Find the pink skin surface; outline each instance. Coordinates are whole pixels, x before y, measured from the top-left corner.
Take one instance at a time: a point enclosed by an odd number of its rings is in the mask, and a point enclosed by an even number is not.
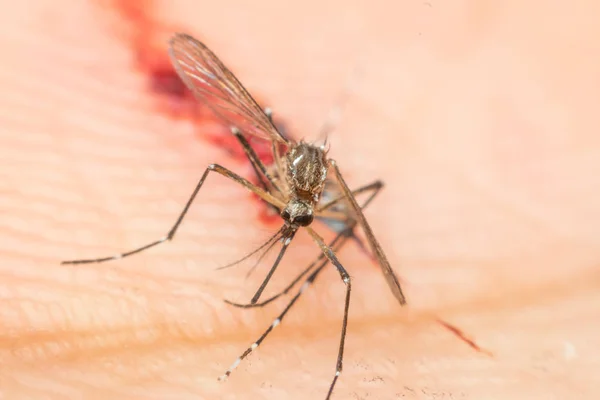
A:
[[[197,5],[193,2],[156,2],[161,18],[205,41],[252,91],[259,92],[299,137],[313,138],[355,64],[363,69],[338,130],[330,138],[332,152],[353,188],[381,178],[387,185],[366,213],[402,283],[410,305],[402,309],[390,294],[377,268],[352,244],[339,254],[354,282],[344,368],[333,399],[597,399],[599,369],[600,265],[600,50],[597,2],[561,3],[508,1],[436,2],[305,2],[295,8],[277,1],[227,2]],[[107,19],[97,5],[82,2],[68,9],[47,1],[12,2],[1,15],[0,132],[0,397],[10,399],[323,399],[335,369],[344,287],[334,269],[329,268],[261,347],[222,383],[215,379],[267,328],[286,301],[253,312],[231,308],[221,298],[247,302],[260,282],[264,267],[245,280],[245,268],[214,271],[260,244],[277,226],[261,224],[257,205],[242,189],[218,177],[210,177],[174,241],[137,256],[104,264],[59,266],[61,260],[109,255],[158,239],[167,232],[206,166],[215,161],[249,176],[249,170],[224,151],[199,139],[192,124],[156,113],[156,99],[148,95],[147,78],[133,67],[131,51],[108,28]],[[319,253],[307,235],[299,235],[274,278],[271,295]],[[495,355],[491,357],[475,352],[432,321],[436,315],[457,325]]]

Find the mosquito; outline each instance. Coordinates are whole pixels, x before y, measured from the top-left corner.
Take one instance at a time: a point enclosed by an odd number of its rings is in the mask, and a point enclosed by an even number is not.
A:
[[[170,55],[177,71],[182,79],[200,100],[204,102],[233,127],[232,131],[238,138],[252,163],[265,176],[264,184],[271,189],[266,191],[227,169],[215,164],[210,165],[203,176],[204,179],[210,171],[215,171],[241,184],[281,211],[280,215],[284,222],[280,232],[283,244],[276,260],[250,302],[257,303],[298,230],[304,228],[319,247],[327,260],[335,266],[346,289],[341,334],[335,371],[326,398],[330,398],[343,367],[343,356],[351,291],[351,278],[333,250],[311,226],[315,216],[346,221],[348,216],[330,209],[339,202],[347,201],[353,212],[353,216],[364,231],[372,252],[376,257],[392,293],[403,306],[406,300],[398,280],[383,251],[354,196],[365,189],[352,191],[345,181],[335,160],[328,157],[325,144],[318,146],[302,141],[297,142],[280,134],[271,119],[221,61],[202,43],[187,34],[177,34],[170,42]],[[271,141],[275,163],[275,173],[270,173],[254,152],[243,135],[251,135]],[[238,358],[220,379],[226,379],[242,360],[258,347],[272,329],[280,324],[282,318],[276,318],[264,334]],[[341,196],[324,203],[320,201],[330,171],[342,191]]]
[[[352,191],[347,185],[335,160],[329,158],[326,143],[318,145],[292,139],[281,134],[275,126],[269,109],[263,110],[227,67],[201,42],[187,34],[178,33],[169,41],[169,54],[179,76],[195,96],[231,127],[231,131],[240,143],[260,182],[256,185],[232,171],[218,164],[211,164],[207,167],[174,224],[166,236],[135,249],[109,257],[63,261],[63,264],[97,263],[124,258],[151,248],[172,239],[209,174],[216,173],[242,186],[256,195],[278,212],[284,223],[271,239],[260,248],[270,249],[277,241],[282,243],[275,261],[248,304],[242,304],[226,301],[231,305],[244,308],[261,307],[286,294],[306,276],[300,288],[285,308],[260,337],[245,350],[219,379],[225,380],[239,364],[260,345],[273,329],[278,326],[301,295],[314,281],[325,266],[331,263],[337,270],[346,290],[340,340],[335,370],[325,399],[330,399],[343,368],[343,357],[351,292],[351,277],[335,254],[349,238],[356,238],[354,231],[358,225],[363,230],[372,256],[377,262],[393,295],[401,305],[407,304],[399,281],[363,213],[362,209],[367,206],[383,186],[380,180]],[[320,253],[316,260],[306,268],[281,292],[259,303],[264,291],[299,229],[305,229],[319,248]],[[263,163],[249,143],[250,137],[270,141],[274,163],[268,166]],[[338,234],[328,245],[311,226],[315,219],[319,219]],[[360,206],[355,196],[365,193],[371,194]],[[460,337],[460,331],[445,322],[438,321]]]

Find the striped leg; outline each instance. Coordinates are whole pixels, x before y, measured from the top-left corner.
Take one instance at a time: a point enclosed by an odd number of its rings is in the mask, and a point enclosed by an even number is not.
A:
[[[172,240],[177,230],[207,177],[210,172],[215,172],[241,185],[261,198],[268,203],[278,208],[283,208],[283,202],[269,193],[226,168],[216,164],[211,164],[206,169],[196,186],[192,194],[188,200],[183,210],[166,236],[133,250],[112,256],[92,259],[83,259],[64,261],[60,264],[74,264],[97,263],[120,259],[143,251],[167,241]]]
[[[220,381],[227,379],[235,368],[260,345],[271,332],[275,328],[280,324],[285,316],[304,292],[316,278],[317,276],[322,270],[326,264],[322,265],[307,278],[298,291],[285,308],[260,337],[237,358],[230,367],[223,375],[219,377]]]

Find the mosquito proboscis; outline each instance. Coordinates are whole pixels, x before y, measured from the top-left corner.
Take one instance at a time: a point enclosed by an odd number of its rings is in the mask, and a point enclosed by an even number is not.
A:
[[[369,249],[379,266],[392,293],[400,304],[404,305],[406,301],[398,279],[362,211],[381,189],[382,183],[378,181],[352,191],[346,183],[335,160],[329,158],[325,143],[318,145],[294,140],[281,134],[273,123],[270,110],[263,110],[232,73],[203,43],[186,34],[176,34],[169,42],[169,54],[179,76],[197,98],[208,106],[226,123],[231,126],[231,130],[242,146],[260,182],[256,185],[219,164],[210,164],[204,172],[178,218],[166,236],[136,249],[109,257],[68,261],[62,264],[76,264],[101,262],[123,258],[140,252],[172,239],[210,172],[221,175],[246,188],[279,212],[284,224],[270,239],[252,254],[264,248],[270,249],[280,241],[281,247],[277,256],[267,275],[248,304],[228,303],[238,307],[260,307],[287,293],[307,275],[301,287],[282,312],[273,322],[263,335],[242,353],[220,379],[226,379],[240,362],[259,346],[270,332],[278,325],[303,292],[316,278],[326,265],[330,263],[335,267],[346,289],[341,334],[335,370],[325,399],[330,399],[342,369],[352,280],[335,253],[349,237],[354,237],[354,227],[360,227],[364,232]],[[280,293],[266,300],[258,302],[299,229],[305,229],[320,249],[320,256]],[[250,144],[248,138],[256,138],[270,141],[274,160],[273,165],[265,165],[257,155]],[[339,221],[336,238],[328,244],[311,226],[316,218],[330,221],[329,226],[333,226],[335,221]],[[362,193],[370,194],[367,200],[360,206],[355,197]],[[451,325],[441,321],[448,329],[455,330]]]

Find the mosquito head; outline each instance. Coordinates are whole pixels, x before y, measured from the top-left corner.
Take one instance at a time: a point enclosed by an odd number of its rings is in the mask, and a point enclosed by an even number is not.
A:
[[[298,199],[292,199],[282,211],[281,216],[284,220],[290,224],[294,225],[303,226],[307,226],[311,224],[314,218],[313,209],[312,205],[302,200]]]

